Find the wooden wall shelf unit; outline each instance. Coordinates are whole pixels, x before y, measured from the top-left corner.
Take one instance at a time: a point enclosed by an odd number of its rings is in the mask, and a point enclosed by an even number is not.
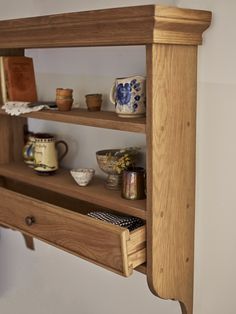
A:
[[[0,224],[20,231],[27,237],[35,237],[125,276],[129,276],[136,267],[147,275],[147,280],[152,293],[164,299],[171,299],[180,301],[183,314],[192,314],[193,296],[195,177],[196,96],[197,74],[197,46],[202,43],[202,33],[209,27],[211,20],[211,12],[154,5],[142,6],[53,15],[38,17],[0,21],[0,55],[24,55],[24,49],[38,48],[130,45],[145,45],[147,66],[147,119],[122,119],[110,112],[91,113],[81,110],[64,113],[43,111],[13,118],[0,111],[0,138],[1,142],[0,159]],[[24,141],[23,129],[28,117],[133,132],[146,133],[147,143],[147,201],[130,201],[122,200],[116,192],[103,190],[98,179],[89,189],[79,189],[63,169],[54,177],[46,178],[37,176],[28,170],[22,163],[21,153]],[[104,208],[140,217],[146,220],[146,225],[132,232],[125,229],[97,221],[84,215],[92,203]]]

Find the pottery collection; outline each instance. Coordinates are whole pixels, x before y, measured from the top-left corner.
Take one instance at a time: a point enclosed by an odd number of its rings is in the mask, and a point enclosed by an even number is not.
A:
[[[107,174],[105,185],[106,189],[121,190],[121,197],[132,200],[145,198],[145,170],[142,168],[135,167],[133,156],[129,151],[121,149],[111,149],[107,150],[101,150],[96,152],[96,158],[100,169]],[[34,133],[28,133],[27,141],[23,149],[23,156],[25,164],[33,169],[37,174],[44,175],[54,174],[58,170],[60,161],[65,157],[68,152],[68,146],[66,142],[61,140],[57,141],[53,135],[44,133],[32,134]],[[137,75],[124,78],[117,78],[112,86],[110,94],[110,100],[115,106],[115,110],[118,115],[123,118],[144,117],[146,112],[146,81],[145,77]],[[67,111],[71,110],[73,103],[73,89],[67,88],[56,88],[56,103],[59,111]],[[70,170],[71,175],[79,186],[84,187],[90,183],[95,174],[95,170],[91,168],[79,168]],[[102,94],[86,94],[85,99],[88,111],[100,111],[102,104]],[[64,151],[59,157],[58,148],[59,144],[64,146]]]
[[[146,113],[146,77],[139,75],[132,76],[121,78],[116,78],[114,82],[110,91],[110,100],[115,106],[115,111],[119,117],[126,118],[131,118],[144,117]],[[69,111],[72,109],[73,101],[73,89],[67,88],[56,88],[56,103],[59,111]],[[102,94],[96,93],[85,95],[85,101],[88,111],[100,111],[102,104]]]

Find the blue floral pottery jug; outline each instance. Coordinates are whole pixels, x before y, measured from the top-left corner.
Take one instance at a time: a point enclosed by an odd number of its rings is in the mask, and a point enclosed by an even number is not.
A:
[[[145,77],[141,76],[130,76],[132,77],[121,78],[117,78],[114,83],[111,89],[110,97],[111,103],[115,104],[116,112],[120,117],[140,117],[145,116],[146,110],[146,81]]]

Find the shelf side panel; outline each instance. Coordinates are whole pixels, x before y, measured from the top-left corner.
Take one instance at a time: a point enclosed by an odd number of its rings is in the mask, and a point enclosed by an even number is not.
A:
[[[195,189],[196,106],[197,50],[197,46],[163,45],[147,45],[148,98],[147,129],[148,163],[147,168],[153,170],[148,172],[148,177],[147,228],[148,232],[147,247],[147,266],[148,282],[153,293],[165,299],[172,299],[180,301],[183,313],[192,314],[193,289],[194,233]]]
[[[24,130],[27,124],[27,118],[11,117],[6,115],[0,117],[0,139],[1,143],[0,158],[0,164],[8,163],[14,161],[19,161],[23,159],[22,155],[22,151],[24,144]]]

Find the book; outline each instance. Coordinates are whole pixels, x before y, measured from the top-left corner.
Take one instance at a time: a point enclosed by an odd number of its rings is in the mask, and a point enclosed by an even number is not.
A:
[[[3,57],[0,57],[0,100],[3,105],[7,100],[6,88],[5,79],[3,63]]]
[[[1,89],[2,99],[4,103],[8,101],[18,101],[33,102],[37,101],[37,94],[35,76],[34,72],[33,59],[28,57],[22,56],[2,56],[0,59],[0,67],[1,85]]]

